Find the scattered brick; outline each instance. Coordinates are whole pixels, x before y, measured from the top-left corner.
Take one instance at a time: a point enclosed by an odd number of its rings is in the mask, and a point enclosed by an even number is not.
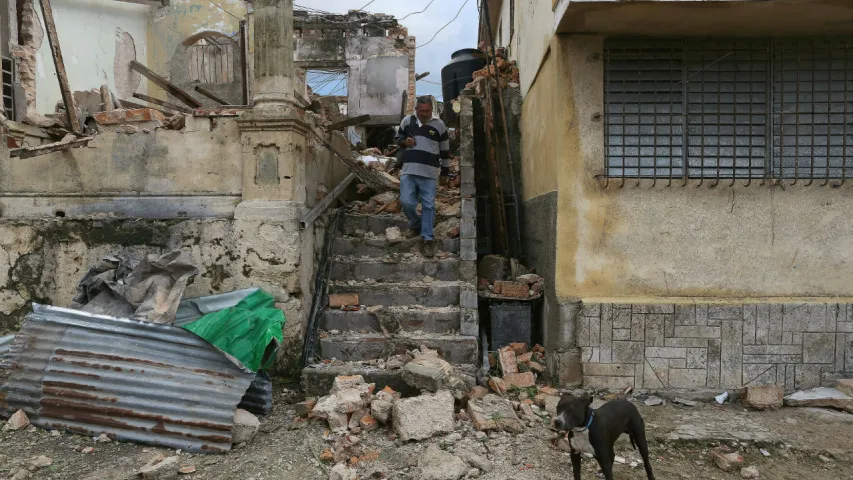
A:
[[[342,307],[359,305],[359,298],[357,294],[329,294],[329,304],[330,308],[340,308]]]
[[[496,377],[491,377],[489,381],[489,385],[492,390],[500,395],[504,395],[507,391],[508,388],[506,382],[502,378]]]
[[[302,417],[308,416],[312,411],[317,402],[313,398],[311,399],[307,399],[294,405],[294,408],[297,414]]]
[[[532,359],[533,352],[529,352],[521,355],[517,355],[517,360],[519,363],[523,363],[528,364]]]
[[[377,420],[368,414],[369,415],[365,415],[361,418],[359,423],[361,428],[365,432],[370,432],[375,430],[378,428],[378,424]]]
[[[545,367],[537,362],[530,361],[528,365],[530,369],[530,371],[534,373],[539,374],[543,373],[545,371]]]
[[[474,399],[478,400],[484,398],[490,391],[484,387],[478,385],[474,387],[469,391],[467,395],[469,399]]]
[[[526,388],[535,386],[535,375],[531,372],[521,373],[505,374],[503,378],[508,385],[513,386],[519,388]]]
[[[551,387],[547,386],[539,388],[539,393],[545,395],[559,395],[559,392],[555,389]]]
[[[726,472],[732,472],[739,469],[743,463],[744,460],[742,456],[736,453],[728,453],[719,449],[713,449],[710,453],[712,459],[719,468]]]
[[[538,344],[533,347],[533,351],[535,352],[544,354],[545,352],[545,348],[542,346]]]
[[[505,347],[501,349],[498,352],[501,371],[505,377],[508,374],[518,373],[517,361],[516,356],[513,350],[509,347]]]
[[[511,282],[504,282],[500,290],[500,295],[504,297],[511,298],[525,299],[529,297],[529,289],[528,285],[519,283]]]
[[[166,118],[160,111],[147,108],[140,109],[134,109],[126,110],[126,114],[125,118],[126,122],[134,122],[157,121],[165,122]]]
[[[528,348],[527,344],[519,342],[514,342],[516,343],[511,343],[509,346],[514,352],[517,356],[520,355],[526,354],[528,352]]]
[[[747,387],[743,402],[745,405],[758,410],[774,410],[783,407],[783,392],[777,385],[765,385],[767,386]]]
[[[357,387],[357,386],[365,384],[364,378],[360,375],[342,375],[336,377],[333,382],[333,385],[330,391],[331,394],[336,394],[344,390]]]

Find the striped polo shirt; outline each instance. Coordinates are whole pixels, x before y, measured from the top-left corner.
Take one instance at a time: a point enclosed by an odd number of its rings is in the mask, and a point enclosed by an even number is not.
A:
[[[402,175],[413,175],[437,179],[440,175],[441,167],[450,167],[449,142],[448,129],[442,120],[434,118],[425,123],[421,123],[414,114],[403,119],[396,137],[398,145],[409,136],[413,136],[416,142],[415,147],[407,148],[403,154],[403,159]]]

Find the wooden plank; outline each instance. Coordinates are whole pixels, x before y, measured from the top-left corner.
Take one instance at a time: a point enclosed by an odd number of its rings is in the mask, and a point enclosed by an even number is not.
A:
[[[100,90],[102,106],[102,111],[109,111],[113,110],[113,103],[112,96],[107,85],[102,85]]]
[[[351,126],[358,125],[365,122],[369,121],[372,117],[368,114],[350,118],[328,125],[324,128],[329,131],[338,130]]]
[[[212,92],[200,86],[195,86],[195,91],[196,91],[206,97],[217,102],[221,105],[226,105],[230,103],[222,99]]]
[[[177,112],[169,111],[148,105],[138,103],[124,99],[120,99],[121,108],[126,109],[149,109],[156,110],[162,113],[167,117],[173,116]]]
[[[357,178],[356,174],[352,172],[324,198],[319,202],[308,212],[300,219],[300,229],[303,230],[314,222],[318,216],[322,214],[346,188],[351,182]]]
[[[139,93],[134,93],[133,96],[138,99],[157,105],[161,106],[174,111],[188,114],[192,114],[194,110],[181,106]]]
[[[194,108],[202,107],[202,104],[195,99],[187,92],[175,85],[165,78],[154,72],[149,69],[144,65],[135,60],[130,62],[130,67],[150,80],[155,84],[168,92],[186,104]]]
[[[17,157],[24,159],[60,151],[76,148],[84,147],[95,137],[86,137],[78,138],[69,142],[55,142],[34,147],[30,147],[10,150],[10,157]]]
[[[69,83],[56,30],[52,7],[51,0],[42,0],[40,3],[43,16],[46,35],[48,39],[59,83],[61,94],[66,112],[66,117],[72,132],[78,135],[82,135],[82,129]]]

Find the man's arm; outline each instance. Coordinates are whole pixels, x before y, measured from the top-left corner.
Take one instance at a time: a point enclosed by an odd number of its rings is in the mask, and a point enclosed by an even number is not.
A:
[[[405,146],[404,143],[408,135],[407,131],[409,126],[410,116],[406,116],[401,122],[400,126],[395,136],[395,142],[397,145],[402,147]]]

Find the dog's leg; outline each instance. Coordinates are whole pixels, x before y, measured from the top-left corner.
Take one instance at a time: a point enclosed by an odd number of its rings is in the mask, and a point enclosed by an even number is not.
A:
[[[597,448],[596,452],[596,458],[598,462],[604,476],[606,480],[614,480],[613,473],[613,465],[615,457],[615,453],[612,446],[606,449],[601,454]]]
[[[649,459],[649,454],[647,440],[645,434],[645,429],[643,419],[638,417],[636,421],[632,422],[631,428],[632,432],[631,435],[632,439],[636,441],[636,444],[643,461],[648,480],[655,480],[655,479]]]
[[[581,480],[581,463],[582,455],[579,453],[571,452],[571,460],[574,480]]]

